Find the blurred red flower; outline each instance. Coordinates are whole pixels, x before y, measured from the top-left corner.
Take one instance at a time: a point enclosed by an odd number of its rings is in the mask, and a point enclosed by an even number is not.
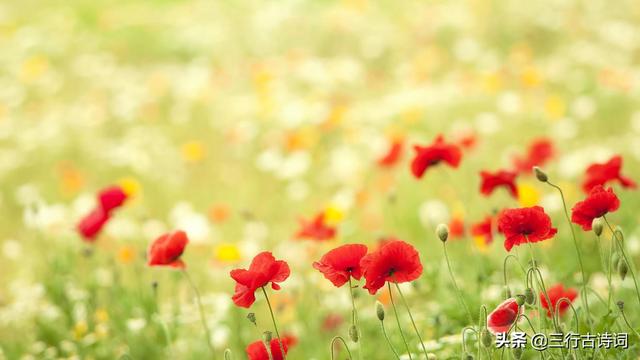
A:
[[[252,343],[247,346],[246,351],[249,360],[283,360],[284,357],[280,348],[279,339],[275,338],[270,341],[270,351],[272,356],[271,359],[263,341],[259,340]],[[297,340],[294,336],[282,336],[282,346],[286,355],[288,352],[290,347],[294,346]]]
[[[504,245],[506,250],[510,251],[513,246],[522,244],[528,242],[533,243],[545,240],[551,238],[557,233],[557,229],[552,227],[551,220],[542,207],[538,206],[505,210],[498,216],[498,228],[505,236],[505,241]]]
[[[487,328],[494,334],[507,332],[516,320],[520,309],[515,299],[516,298],[509,298],[499,305],[487,317]]]
[[[448,225],[449,229],[449,238],[452,239],[459,239],[463,237],[465,233],[465,225],[463,219],[459,217],[454,216],[451,220]]]
[[[165,266],[177,268],[186,268],[184,263],[180,258],[189,240],[185,232],[181,230],[179,230],[162,235],[153,242],[149,248],[148,253],[148,266]]]
[[[95,208],[81,219],[77,225],[76,228],[85,241],[91,242],[95,241],[95,238],[110,219],[112,214],[112,211],[123,205],[127,198],[127,196],[123,189],[119,186],[110,186],[99,191],[97,195],[98,202]]]
[[[98,234],[106,223],[110,218],[109,213],[104,211],[101,207],[97,207],[88,214],[78,223],[77,228],[78,231],[83,237],[86,241],[93,242]]]
[[[547,316],[552,318],[552,313],[555,313],[556,307],[558,307],[559,314],[563,315],[569,307],[569,305],[565,300],[558,306],[559,299],[566,298],[572,303],[577,297],[578,293],[575,289],[571,288],[566,288],[566,290],[562,284],[557,284],[547,290],[547,294],[552,305],[552,308],[550,308],[545,296],[543,292],[540,293],[540,301],[543,308],[547,309]]]
[[[360,261],[366,254],[368,250],[366,245],[358,244],[346,244],[331,250],[322,256],[321,260],[313,263],[313,267],[322,273],[324,277],[333,283],[337,287],[344,285],[352,277],[358,281],[362,276],[362,270],[360,266]]]
[[[416,153],[411,165],[412,174],[417,178],[421,178],[429,167],[436,165],[442,161],[448,164],[452,167],[457,168],[461,160],[462,154],[461,150],[456,144],[446,143],[443,136],[439,135],[431,145],[427,146],[414,145],[414,149]]]
[[[487,216],[484,220],[474,224],[471,227],[471,235],[477,237],[483,237],[485,244],[489,244],[493,242],[493,221],[494,221],[492,216]]]
[[[598,185],[604,186],[607,183],[613,181],[618,181],[623,188],[630,188],[635,189],[637,186],[635,182],[631,179],[621,175],[622,161],[622,157],[618,155],[613,157],[605,163],[601,164],[591,164],[586,170],[585,179],[583,183],[583,190],[587,193],[594,187]]]
[[[605,190],[602,185],[597,185],[591,189],[585,200],[576,203],[572,209],[572,214],[571,218],[572,222],[581,226],[583,230],[588,231],[592,229],[593,220],[603,216],[610,212],[616,211],[620,207],[620,202],[618,198],[611,188]]]
[[[513,159],[514,168],[518,173],[531,174],[532,168],[535,166],[543,167],[555,154],[555,149],[551,140],[546,138],[539,138],[532,141],[529,146],[525,155],[524,156],[516,155]]]
[[[386,154],[377,160],[378,165],[382,167],[391,167],[398,163],[398,162],[402,156],[404,148],[404,143],[402,139],[395,139],[391,144]]]
[[[102,209],[108,212],[123,205],[127,198],[126,194],[120,186],[111,186],[104,189],[99,192],[98,197],[99,202]]]
[[[312,221],[308,221],[304,219],[300,219],[300,228],[295,237],[298,239],[310,239],[319,241],[328,240],[334,238],[336,234],[336,228],[331,226],[327,225],[325,221],[325,217],[324,213],[319,213]]]
[[[275,259],[271,252],[262,252],[255,256],[250,265],[248,270],[244,269],[235,269],[230,272],[230,276],[236,281],[235,292],[232,298],[233,302],[238,306],[248,308],[255,302],[255,291],[271,283],[272,288],[279,291],[280,287],[277,283],[285,281],[290,276],[290,269],[288,265],[285,261]]]
[[[400,240],[394,240],[383,245],[378,250],[363,257],[360,264],[363,269],[363,275],[366,281],[364,288],[368,290],[371,295],[375,294],[388,281],[398,283],[409,282],[418,278],[422,273],[423,267],[420,261],[418,252],[412,245]]]
[[[480,175],[482,179],[480,191],[484,196],[488,196],[492,194],[496,188],[501,187],[506,188],[512,197],[518,199],[518,191],[515,182],[516,176],[517,178],[517,173],[511,171],[503,170],[499,170],[493,173],[486,171],[481,171]]]

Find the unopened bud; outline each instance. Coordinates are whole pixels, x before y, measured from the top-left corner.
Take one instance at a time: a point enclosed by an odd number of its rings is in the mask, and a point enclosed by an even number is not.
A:
[[[227,348],[224,353],[224,360],[230,360],[232,359],[231,354],[232,356],[231,350]]]
[[[263,340],[266,344],[270,344],[272,339],[272,332],[270,331],[264,331],[263,336]]]
[[[515,359],[521,359],[523,353],[523,349],[520,347],[515,347],[512,349],[512,353]]]
[[[621,258],[617,252],[614,252],[612,256],[612,266],[617,269],[620,262]]]
[[[519,294],[517,295],[516,295],[515,299],[518,306],[523,306],[525,304],[526,300],[526,299],[525,295]]]
[[[378,301],[376,301],[376,314],[379,320],[382,321],[384,320],[385,316],[385,312],[383,304]]]
[[[351,340],[355,343],[357,343],[359,339],[359,336],[357,328],[355,325],[351,325],[349,329],[349,336]]]
[[[256,326],[257,326],[256,318],[255,313],[251,312],[252,313],[247,314],[247,319]]]
[[[536,166],[533,167],[533,168],[536,178],[541,182],[546,182],[548,181],[548,177],[546,173],[543,170]]]
[[[629,270],[627,262],[623,259],[619,261],[618,268],[618,272],[621,279],[624,280]]]
[[[624,301],[620,300],[616,302],[616,304],[620,311],[623,311],[624,309]]]
[[[436,233],[438,237],[442,242],[446,242],[448,238],[449,234],[449,229],[447,225],[443,224],[439,224],[436,229]]]
[[[595,218],[592,223],[592,229],[595,234],[599,237],[602,233],[604,228],[603,223],[601,218]]]
[[[623,232],[621,228],[618,225],[614,231],[615,236],[624,244],[624,237],[625,237]]]
[[[465,359],[468,360],[473,360],[474,358],[474,356],[470,353],[466,353],[465,355]]]
[[[529,305],[533,305],[535,302],[535,296],[532,288],[527,288],[525,291],[525,302]]]
[[[493,343],[493,339],[491,333],[485,328],[484,327],[481,331],[480,336],[482,345],[486,348],[490,348],[491,347]]]

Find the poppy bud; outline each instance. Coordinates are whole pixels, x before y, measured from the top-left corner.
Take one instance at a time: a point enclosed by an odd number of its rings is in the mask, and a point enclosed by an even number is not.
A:
[[[376,312],[377,316],[380,321],[383,321],[385,317],[385,312],[383,304],[378,301],[376,301]]]
[[[521,359],[523,353],[523,349],[520,347],[515,347],[512,349],[512,353],[515,359]]]
[[[598,237],[601,236],[604,227],[603,226],[602,219],[600,218],[595,218],[592,223],[592,227],[593,231]]]
[[[487,348],[491,347],[493,343],[493,339],[491,333],[486,329],[488,328],[483,328],[481,331],[480,335],[481,341],[484,347]]]
[[[544,183],[548,181],[548,177],[547,174],[538,167],[534,165],[533,169],[536,177],[539,181]]]
[[[442,242],[446,242],[448,238],[449,234],[449,229],[447,225],[443,224],[439,224],[436,229],[436,233],[438,237]]]
[[[465,355],[465,359],[468,360],[473,360],[474,358],[474,356],[470,353],[466,353]]]
[[[614,268],[618,268],[618,265],[620,261],[620,257],[618,253],[616,251],[612,256],[612,265]]]
[[[231,350],[227,348],[224,353],[224,360],[231,360]]]
[[[526,300],[526,296],[521,294],[517,294],[519,295],[516,295],[515,299],[518,306],[522,306],[524,305]]]
[[[354,343],[357,343],[359,339],[359,336],[358,331],[355,325],[351,325],[349,329],[349,336]]]
[[[272,339],[272,332],[270,331],[264,331],[263,336],[263,340],[266,344],[270,344],[270,343]]]
[[[624,280],[627,274],[629,269],[627,264],[625,260],[621,260],[618,265],[618,273],[622,280]]]
[[[620,311],[623,311],[624,309],[624,301],[620,300],[616,302],[616,304]]]
[[[624,243],[624,234],[621,228],[618,225],[615,230],[614,232],[616,236],[620,239],[621,243]]]
[[[247,315],[247,319],[256,326],[257,326],[256,318],[255,313],[252,312]]]
[[[532,288],[527,288],[525,291],[525,302],[529,305],[533,305],[535,302],[535,296]]]

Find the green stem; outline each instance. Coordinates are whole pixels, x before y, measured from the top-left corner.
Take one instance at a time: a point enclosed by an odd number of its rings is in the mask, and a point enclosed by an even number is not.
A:
[[[616,233],[608,221],[606,215],[602,217],[612,233],[618,247],[623,256],[624,259],[627,263],[631,274],[633,279],[637,297],[640,304],[640,291],[635,274],[634,267],[634,263],[630,262],[627,256],[622,243],[619,239]]]
[[[360,337],[359,323],[358,319],[357,310],[355,303],[355,299],[353,289],[351,277],[349,277],[348,283],[349,287],[349,291],[352,305],[352,326],[354,326],[358,335],[357,341],[358,347],[358,359],[362,359],[362,349]]]
[[[405,307],[409,316],[411,322],[420,342],[422,348],[425,355],[426,356],[428,357],[428,354],[426,348],[422,339],[419,331],[414,320],[411,312],[407,302],[397,282],[396,284],[395,282],[396,288]]]
[[[587,279],[584,268],[581,252],[579,248],[574,228],[570,218],[565,199],[562,189],[558,186],[552,183],[547,181],[549,185],[555,188],[559,191],[563,205],[564,213],[569,226],[576,251],[578,256],[578,260],[580,267],[582,278],[582,302],[585,307],[587,320],[590,330],[593,334],[593,325],[591,319],[589,305],[587,299],[587,295],[585,287],[587,283]]]
[[[640,334],[632,327],[628,320],[624,311],[625,310],[620,309],[620,312],[622,316],[624,321],[629,329],[631,329],[634,333],[634,334],[640,338]]]
[[[403,332],[402,327],[400,323],[398,314],[397,309],[395,303],[393,299],[392,291],[390,282],[387,282],[388,290],[390,298],[390,301],[392,305],[399,332],[405,345],[410,360],[412,359],[411,352],[407,341]]]
[[[215,350],[211,342],[211,336],[210,331],[207,324],[203,306],[201,301],[201,297],[199,291],[186,270],[182,270],[183,275],[185,276],[192,289],[195,294],[196,299],[198,306],[202,325],[204,329],[208,346],[213,356],[215,354]]]
[[[286,356],[284,347],[277,325],[273,311],[269,298],[266,291],[265,286],[261,287],[268,306],[272,321],[274,328],[278,341],[280,349],[282,354],[282,358],[286,360]]]
[[[465,301],[464,300],[462,293],[459,288],[455,279],[450,263],[446,247],[446,242],[442,242],[443,246],[443,250],[448,270],[453,284],[457,294],[459,300],[465,309],[466,312],[469,318],[471,325],[474,321],[470,311]]]
[[[397,359],[400,360],[400,357],[397,352],[394,348],[386,332],[384,325],[384,321],[380,319],[382,331],[385,338],[389,346],[389,347]]]
[[[330,347],[331,360],[335,359],[334,349],[335,351],[335,342],[338,341],[342,342],[342,343],[348,354],[350,360],[352,360],[352,355],[348,347],[346,342],[342,337],[338,336],[337,336],[333,338],[331,342]]]

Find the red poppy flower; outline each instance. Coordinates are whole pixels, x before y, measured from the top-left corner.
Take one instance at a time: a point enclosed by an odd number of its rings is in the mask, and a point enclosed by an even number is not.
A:
[[[186,266],[180,258],[183,253],[185,248],[188,243],[188,238],[185,232],[180,230],[179,230],[162,235],[153,242],[149,248],[148,253],[148,266],[165,266],[177,268],[183,268]]]
[[[350,277],[359,280],[362,276],[362,270],[360,266],[360,261],[366,254],[368,250],[366,245],[358,244],[347,244],[331,250],[321,257],[320,262],[314,262],[313,267],[323,273],[324,277],[333,283],[337,288],[348,282]]]
[[[501,187],[506,188],[509,192],[511,196],[517,199],[518,195],[518,191],[515,183],[515,179],[518,173],[504,170],[500,170],[494,173],[491,173],[487,171],[481,171],[480,174],[482,178],[481,186],[480,191],[483,195],[488,196],[492,194],[496,188]]]
[[[449,229],[449,238],[452,239],[459,239],[463,237],[465,233],[465,227],[463,219],[462,219],[458,217],[453,217],[449,223],[448,225]]]
[[[509,298],[499,305],[487,317],[487,328],[494,334],[508,332],[511,327],[516,320],[520,310],[515,298]]]
[[[477,142],[477,137],[475,133],[471,131],[467,131],[458,135],[457,140],[457,142],[460,146],[461,147],[466,150],[470,150],[474,148],[476,146]]]
[[[290,274],[290,270],[288,264],[284,261],[275,259],[271,252],[262,252],[255,256],[250,265],[248,270],[242,269],[235,269],[230,272],[231,277],[236,281],[235,292],[232,298],[234,303],[238,306],[248,308],[255,302],[255,291],[271,283],[272,288],[279,291],[280,287],[277,283],[282,282],[288,278]]]
[[[412,174],[417,178],[421,178],[429,167],[433,166],[443,161],[452,167],[457,168],[461,160],[462,154],[460,148],[454,144],[446,143],[442,135],[439,135],[431,145],[422,147],[424,146],[415,145],[414,148],[416,153],[411,165]]]
[[[325,217],[324,213],[319,213],[312,221],[308,221],[303,219],[300,220],[300,230],[296,233],[295,237],[299,239],[310,239],[319,241],[328,240],[334,238],[336,234],[336,228],[331,226],[327,225],[325,221]]]
[[[510,251],[513,246],[529,242],[533,243],[545,240],[551,238],[557,233],[557,229],[552,227],[551,220],[542,207],[538,206],[525,208],[507,209],[500,214],[498,220],[498,228],[505,236],[505,241],[504,245],[506,250]]]
[[[533,141],[529,146],[527,152],[523,157],[519,155],[514,157],[513,161],[515,169],[518,172],[526,174],[531,174],[532,168],[536,166],[542,167],[554,156],[555,152],[554,146],[550,139],[540,138]]]
[[[400,159],[402,155],[404,147],[404,143],[401,139],[397,139],[392,142],[386,154],[377,160],[378,165],[382,167],[391,167],[395,165]]]
[[[120,206],[125,202],[127,198],[126,194],[121,187],[117,186],[112,186],[104,189],[99,192],[98,197],[99,202],[102,209],[108,212]]]
[[[547,294],[552,305],[552,308],[550,309],[545,296],[543,292],[540,293],[540,301],[543,308],[547,309],[547,316],[551,317],[553,312],[555,312],[557,306],[560,315],[563,315],[569,307],[569,304],[564,300],[558,307],[558,303],[561,298],[567,298],[571,303],[578,297],[578,293],[575,289],[571,288],[566,288],[566,290],[562,284],[558,284],[548,289],[547,290]]]
[[[487,216],[483,221],[476,223],[471,226],[471,235],[477,237],[483,237],[485,244],[489,244],[493,242],[493,216]]]
[[[622,157],[618,155],[611,158],[610,160],[603,164],[593,164],[588,167],[586,171],[586,176],[583,185],[583,190],[587,193],[594,187],[598,185],[604,186],[607,183],[613,181],[618,181],[623,188],[636,188],[637,186],[635,182],[629,178],[625,177],[621,175],[622,161]]]
[[[270,341],[270,350],[272,357],[270,358],[265,345],[263,341],[259,340],[252,343],[247,346],[246,351],[249,360],[282,360],[284,359],[281,348],[280,349],[280,344],[277,338],[275,338]],[[282,336],[282,346],[286,355],[288,352],[290,347],[294,345],[298,341],[294,337],[288,336]]]
[[[371,295],[375,294],[388,281],[398,283],[409,282],[418,278],[422,273],[423,267],[420,261],[418,252],[413,246],[403,241],[397,240],[389,242],[382,246],[376,251],[369,254],[363,257],[360,264],[363,269],[363,275],[366,281],[364,288],[368,290]]]
[[[87,215],[78,223],[77,228],[78,232],[82,235],[85,240],[89,242],[93,242],[98,234],[110,218],[109,213],[100,208],[96,208]]]
[[[592,229],[593,220],[603,216],[610,212],[614,212],[619,208],[620,202],[618,198],[611,188],[605,190],[600,184],[592,188],[585,200],[576,203],[572,209],[572,222],[581,226],[583,230],[588,231]]]
[[[322,322],[321,329],[328,332],[336,330],[344,321],[344,320],[343,316],[337,313],[330,313],[325,316]]]

